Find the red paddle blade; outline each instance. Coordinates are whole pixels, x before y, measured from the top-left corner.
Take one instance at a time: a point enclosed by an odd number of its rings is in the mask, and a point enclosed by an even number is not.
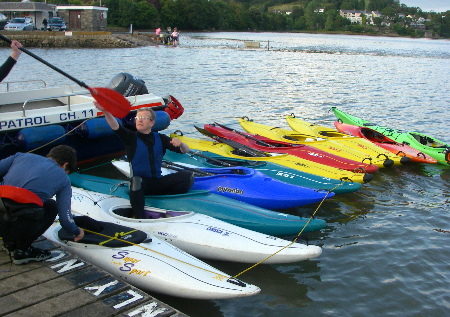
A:
[[[169,94],[170,100],[167,104],[167,108],[165,108],[165,112],[167,112],[172,120],[175,119],[176,119],[182,115],[184,111],[184,109],[180,102],[174,97],[170,95]]]
[[[95,100],[106,110],[111,113],[114,117],[121,118],[125,117],[129,113],[131,109],[131,104],[123,95],[118,92],[108,88],[98,87],[94,88],[88,87],[88,89]]]

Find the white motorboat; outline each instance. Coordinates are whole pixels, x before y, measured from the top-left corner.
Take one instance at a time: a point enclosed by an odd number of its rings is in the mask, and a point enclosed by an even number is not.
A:
[[[296,262],[318,257],[323,250],[318,246],[295,243],[276,237],[236,226],[206,215],[192,212],[172,211],[145,206],[145,211],[148,219],[141,219],[129,218],[132,212],[129,200],[109,195],[72,187],[72,210],[78,214],[86,215],[97,220],[110,222],[135,228],[144,231],[172,244],[195,256],[206,259],[221,260],[248,263],[257,263],[266,259],[265,264]]]
[[[84,260],[89,262],[141,289],[173,296],[196,299],[223,299],[255,295],[261,291],[258,287],[241,281],[207,264],[174,246],[154,236],[133,228],[105,222],[90,221],[89,217],[75,217],[76,221],[80,226],[87,227],[85,237],[78,242],[73,242],[73,237],[62,229],[59,223],[55,222],[44,234],[46,238]],[[81,226],[79,222],[84,222]]]
[[[104,156],[119,155],[125,151],[123,145],[110,128],[100,112],[94,105],[95,100],[87,89],[73,85],[54,87],[16,91],[8,91],[0,93],[0,159],[18,152],[25,152],[32,151],[37,154],[46,155],[51,147],[61,144],[66,144],[74,147],[77,151],[79,162]],[[108,83],[109,88],[123,94],[131,105],[131,112],[122,119],[117,119],[121,125],[133,129],[135,112],[140,107],[152,107],[156,111],[155,130],[165,129],[170,123],[171,119],[175,119],[182,115],[184,110],[180,103],[172,96],[163,98],[148,92],[143,81],[126,73],[119,73]]]

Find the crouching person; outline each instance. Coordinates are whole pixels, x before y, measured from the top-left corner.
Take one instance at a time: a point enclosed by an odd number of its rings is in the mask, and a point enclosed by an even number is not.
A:
[[[82,239],[85,232],[75,224],[71,210],[71,199],[72,193],[70,181],[67,174],[74,172],[77,164],[76,151],[69,146],[61,145],[53,148],[46,157],[28,153],[18,153],[0,161],[0,235],[3,239],[3,246],[10,255],[14,264],[21,264],[33,261],[43,261],[52,257],[49,251],[33,247],[32,243],[44,233],[52,224],[58,214],[62,228],[73,235],[75,241]],[[21,194],[27,190],[29,194]]]

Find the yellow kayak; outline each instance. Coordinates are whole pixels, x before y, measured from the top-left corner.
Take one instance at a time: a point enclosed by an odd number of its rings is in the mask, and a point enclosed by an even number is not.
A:
[[[334,141],[350,148],[370,154],[375,156],[380,155],[388,155],[388,157],[394,161],[394,165],[407,164],[411,162],[411,160],[403,156],[396,155],[385,149],[376,145],[369,141],[362,138],[351,136],[347,134],[339,132],[331,128],[310,123],[295,117],[294,115],[286,116],[286,120],[291,129],[297,132],[304,133]]]
[[[183,135],[175,134],[171,134],[171,137],[176,137],[189,146],[189,148],[193,150],[206,151],[226,157],[256,161],[269,162],[310,174],[337,180],[346,180],[361,183],[365,183],[373,179],[373,175],[362,173],[356,173],[309,161],[293,155],[273,153],[264,153],[264,155],[258,156],[250,156],[244,155],[231,146],[225,143],[221,143],[199,139],[191,138]]]
[[[291,115],[286,116],[286,120],[291,129],[297,132],[310,135],[317,137],[326,138],[356,138],[358,137],[351,136],[347,134],[336,131],[335,129],[322,126],[305,121],[295,117],[292,113]]]
[[[260,135],[271,139],[289,142],[293,144],[306,144],[320,149],[324,151],[350,159],[356,161],[368,164],[372,164],[381,167],[385,167],[403,164],[410,160],[401,157],[371,143],[370,141],[349,136],[336,138],[326,138],[323,136],[317,137],[310,132],[309,134],[301,132],[269,126],[253,122],[254,121],[241,118],[239,122],[243,129],[247,132]]]

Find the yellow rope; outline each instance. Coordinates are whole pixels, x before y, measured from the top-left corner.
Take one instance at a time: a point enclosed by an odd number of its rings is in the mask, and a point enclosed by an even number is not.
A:
[[[159,252],[138,244],[118,238],[117,236],[121,235],[123,233],[115,233],[115,236],[110,236],[86,229],[83,228],[84,231],[108,238],[109,238],[109,240],[101,243],[100,245],[112,240],[115,240],[130,244],[130,245],[137,246],[144,249],[145,250],[153,252],[159,255],[161,255],[171,259],[185,264],[196,268],[210,273],[215,274],[221,278],[221,279],[226,278],[228,279],[233,277],[229,276],[226,276],[213,271],[208,270],[187,262],[181,260],[170,256],[166,254]],[[138,230],[134,230],[129,232],[130,233]]]
[[[330,192],[331,192],[340,186],[345,182],[343,180],[342,182],[327,192],[327,193],[311,216],[306,223],[302,228],[295,239],[289,244],[257,263],[248,268],[234,276],[232,278],[236,278],[246,272],[263,263],[280,252],[294,244],[298,239],[303,232],[304,230],[311,221],[320,208],[323,203],[328,196]]]

